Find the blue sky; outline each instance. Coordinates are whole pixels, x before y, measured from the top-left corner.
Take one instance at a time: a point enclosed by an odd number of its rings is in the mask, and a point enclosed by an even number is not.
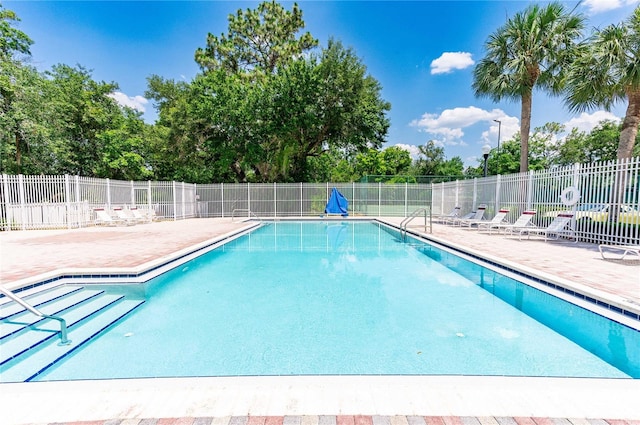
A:
[[[501,120],[501,141],[506,140],[519,130],[520,103],[516,102],[495,103],[488,99],[475,98],[471,87],[474,64],[482,58],[486,38],[516,13],[525,9],[531,2],[524,1],[307,1],[298,1],[308,31],[325,47],[330,36],[355,50],[370,74],[382,84],[382,97],[393,105],[388,116],[391,122],[386,146],[401,145],[415,153],[416,147],[432,140],[444,147],[447,159],[458,156],[468,165],[478,165],[482,145],[498,146],[498,124],[494,120]],[[148,76],[155,74],[167,79],[190,81],[200,71],[193,60],[195,49],[205,46],[208,32],[218,35],[228,30],[228,15],[240,9],[254,8],[260,3],[255,1],[3,1],[3,6],[17,13],[22,21],[16,25],[34,40],[31,63],[43,72],[56,64],[80,65],[92,71],[93,79],[118,83],[117,99],[144,112],[145,121],[154,122],[156,114],[153,104],[143,97]],[[621,104],[610,113],[603,110],[571,115],[560,100],[538,91],[533,99],[532,128],[553,121],[587,131],[604,118],[615,119],[623,116],[626,105]],[[570,10],[574,7],[587,18],[587,31],[625,20],[640,0],[585,0],[564,3]],[[293,2],[281,2],[288,10]]]

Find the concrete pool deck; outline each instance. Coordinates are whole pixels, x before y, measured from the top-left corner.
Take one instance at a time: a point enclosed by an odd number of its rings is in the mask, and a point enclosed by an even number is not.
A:
[[[419,425],[425,417],[444,417],[442,424],[475,423],[543,424],[530,418],[562,418],[561,423],[598,423],[597,418],[626,421],[608,421],[613,425],[640,424],[640,380],[444,376],[285,376],[277,377],[182,378],[0,384],[0,423],[6,425],[98,421],[93,423],[153,424],[155,419],[182,418],[175,423],[228,425],[244,425],[249,417],[267,417],[266,424],[305,425],[329,425],[368,424]],[[191,219],[143,224],[124,227],[94,227],[80,229],[0,232],[0,282],[9,289],[40,274],[49,274],[59,269],[134,268],[246,226],[228,219]],[[604,261],[595,245],[517,239],[479,233],[472,230],[435,225],[432,233],[425,236],[440,242],[500,261],[538,275],[562,282],[640,310],[640,261],[632,258],[622,261]],[[399,223],[402,218],[387,218],[386,222]],[[410,229],[417,232],[421,229],[417,224]]]

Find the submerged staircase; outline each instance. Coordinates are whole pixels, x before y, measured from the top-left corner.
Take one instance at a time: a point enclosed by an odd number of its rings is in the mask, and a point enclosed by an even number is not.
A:
[[[38,316],[7,297],[0,298],[0,383],[29,381],[59,360],[80,347],[98,334],[141,305],[144,300],[94,287],[83,285],[52,283],[20,292],[19,296],[28,304],[48,316],[58,316],[65,319],[68,331],[69,344],[60,344],[60,325],[54,320]]]

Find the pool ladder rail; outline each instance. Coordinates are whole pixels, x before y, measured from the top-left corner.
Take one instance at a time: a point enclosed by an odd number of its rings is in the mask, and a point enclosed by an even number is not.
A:
[[[408,217],[404,218],[400,224],[400,229],[401,237],[403,241],[406,239],[407,228],[410,222],[414,220],[416,217],[422,213],[424,213],[424,231],[426,234],[428,226],[429,233],[432,233],[432,217],[430,208],[418,208],[409,215]],[[428,214],[429,220],[426,219]]]
[[[246,218],[250,218],[253,217],[257,220],[262,223],[262,219],[249,209],[236,209],[232,210],[232,215],[231,217],[232,223],[236,217],[236,212],[241,212],[246,213],[246,214]],[[241,216],[244,218],[245,216]]]
[[[68,339],[67,332],[67,325],[65,319],[61,317],[53,315],[48,315],[43,313],[39,310],[32,306],[21,298],[16,295],[12,292],[7,290],[0,285],[0,292],[32,313],[38,316],[43,318],[55,320],[60,323],[60,340],[59,345],[69,345],[72,341]]]

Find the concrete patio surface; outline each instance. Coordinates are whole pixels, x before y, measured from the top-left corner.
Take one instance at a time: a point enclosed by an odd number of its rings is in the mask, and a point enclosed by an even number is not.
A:
[[[3,425],[74,422],[143,424],[168,423],[157,418],[176,418],[175,423],[240,424],[252,416],[280,418],[280,422],[300,425],[322,415],[334,415],[373,415],[373,420],[405,425],[420,422],[416,417],[445,417],[440,424],[542,424],[530,418],[555,418],[553,424],[605,424],[597,418],[610,419],[609,425],[640,424],[640,380],[439,376],[392,376],[306,377],[249,377],[121,380],[0,384],[0,421]],[[109,269],[138,268],[150,262],[247,226],[247,223],[212,218],[159,222],[118,227],[94,227],[79,229],[0,232],[0,283],[8,288],[15,288],[43,274],[51,274],[60,269]],[[545,242],[540,239],[524,240],[435,224],[432,232],[424,236],[438,242],[552,280],[565,283],[640,311],[640,261],[630,258],[623,261],[601,259],[596,245],[565,242]],[[419,233],[425,230],[416,223],[409,229]],[[402,218],[384,218],[387,223],[399,223]]]

